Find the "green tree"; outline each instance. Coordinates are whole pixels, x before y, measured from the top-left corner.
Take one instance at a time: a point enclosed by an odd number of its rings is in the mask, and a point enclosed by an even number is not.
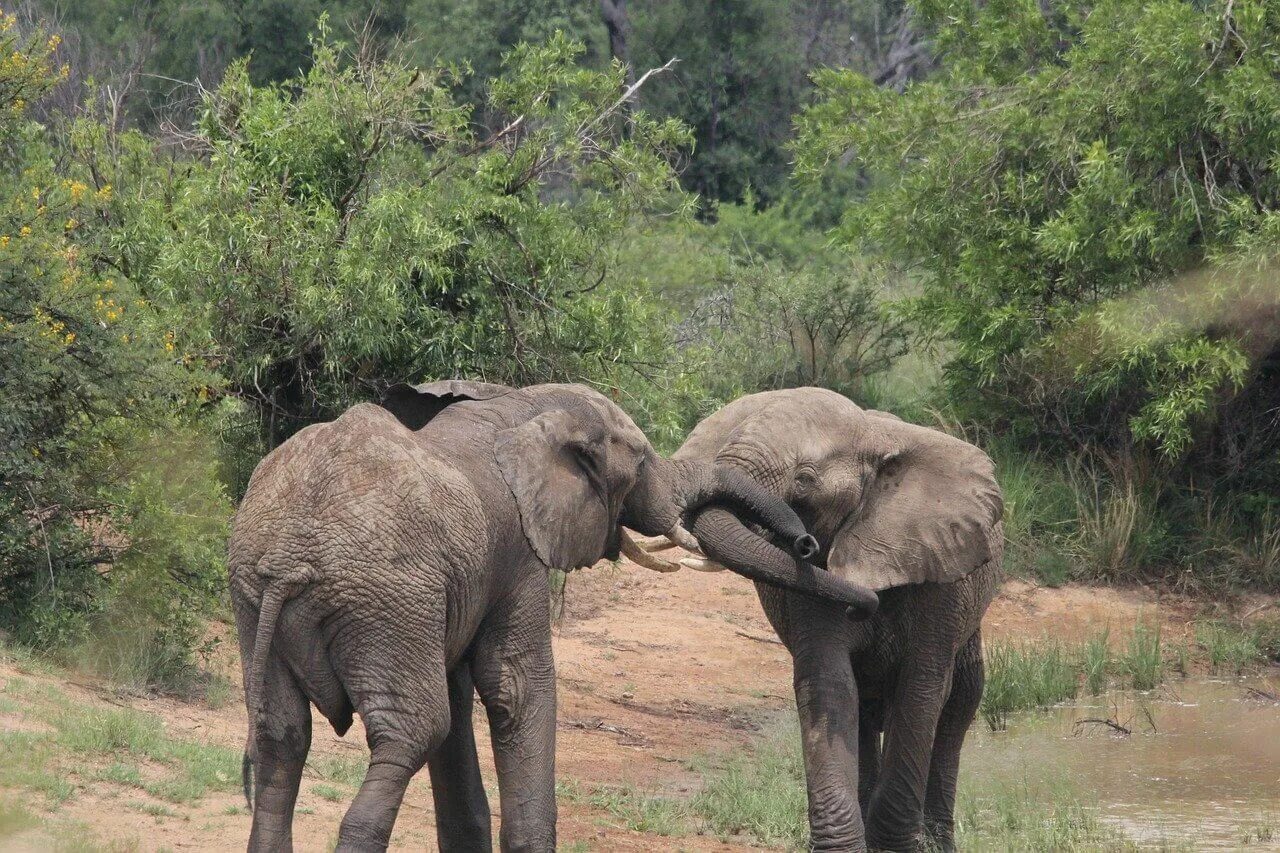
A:
[[[167,629],[176,641],[159,666],[179,668],[195,638],[191,621],[180,630],[176,618],[194,619],[197,604],[207,604],[220,575],[221,532],[230,508],[217,480],[205,480],[187,496],[192,513],[180,513],[159,488],[175,470],[153,468],[150,482],[142,476],[144,465],[121,462],[160,434],[187,429],[209,376],[191,368],[172,317],[140,293],[113,251],[113,230],[122,212],[111,166],[97,144],[106,138],[85,125],[45,126],[31,119],[32,105],[67,73],[50,61],[59,40],[36,33],[19,36],[13,16],[0,15],[0,292],[0,623],[20,640],[48,648],[72,643],[82,637],[92,615],[105,613],[125,577],[133,577],[136,595],[123,602],[147,643]],[[146,526],[164,513],[175,515],[165,534],[180,542],[164,560],[143,561]],[[114,138],[116,156],[126,161],[132,151],[150,162],[150,148],[135,135]]]
[[[188,142],[204,154],[169,191],[154,193],[150,231],[120,247],[151,295],[170,304],[199,308],[191,327],[208,331],[203,350],[213,354],[233,393],[254,404],[272,444],[313,420],[332,416],[352,402],[375,395],[390,381],[469,375],[516,383],[574,377],[625,387],[662,349],[662,315],[638,293],[609,286],[607,246],[638,210],[665,199],[675,183],[669,162],[687,137],[678,123],[625,114],[619,101],[621,71],[593,72],[578,66],[583,47],[559,35],[540,47],[518,46],[506,58],[503,75],[486,85],[488,112],[498,119],[496,131],[478,130],[450,74],[349,54],[324,39],[314,41],[309,72],[283,86],[255,86],[244,62],[233,64],[221,86],[206,99],[198,129]]]
[[[916,4],[941,53],[942,71],[899,94],[879,88],[858,72],[825,70],[816,77],[822,97],[799,120],[800,171],[811,176],[844,157],[873,177],[869,196],[846,211],[841,239],[886,254],[918,274],[922,293],[907,306],[927,337],[944,343],[945,375],[956,403],[1074,447],[1142,443],[1173,459],[1198,458],[1229,474],[1276,464],[1277,435],[1259,418],[1241,435],[1223,435],[1224,416],[1233,409],[1263,412],[1276,401],[1276,292],[1270,275],[1239,275],[1209,267],[1228,258],[1268,262],[1274,251],[1280,191],[1274,156],[1280,132],[1280,10],[1260,0],[1195,4],[1172,0],[1141,4],[1120,0],[1051,4],[1020,0],[973,4],[965,0],[932,0]]]

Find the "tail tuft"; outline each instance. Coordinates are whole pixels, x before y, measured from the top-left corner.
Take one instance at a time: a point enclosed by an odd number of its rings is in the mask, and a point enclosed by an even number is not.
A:
[[[253,783],[253,760],[247,750],[243,753],[242,764],[242,780],[245,799],[250,812],[254,811],[254,805],[252,793]]]

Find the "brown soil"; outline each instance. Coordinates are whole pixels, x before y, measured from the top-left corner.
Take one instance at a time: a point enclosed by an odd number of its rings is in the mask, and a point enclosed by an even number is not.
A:
[[[696,790],[700,779],[681,762],[697,754],[748,749],[761,724],[790,706],[790,660],[772,634],[749,583],[731,574],[702,574],[690,571],[660,576],[626,563],[616,566],[605,564],[570,576],[555,646],[559,677],[558,779],[589,789],[601,785],[633,786],[680,795]],[[78,785],[74,796],[48,816],[53,823],[82,822],[103,842],[119,841],[146,850],[243,850],[250,823],[239,794],[214,794],[189,807],[161,803],[134,789],[96,781]],[[1151,591],[1068,587],[1050,590],[1011,580],[985,620],[986,639],[1033,639],[1048,635],[1075,641],[1109,624],[1113,637],[1125,637],[1135,620],[1159,618],[1169,633],[1180,632],[1197,608],[1185,599],[1161,598]],[[221,709],[170,698],[121,698],[84,681],[57,682],[77,702],[126,704],[159,715],[173,736],[241,748],[246,717],[238,690]],[[607,812],[573,802],[561,802],[559,830],[562,847],[581,841],[588,850],[628,851],[746,849],[703,837],[672,839],[633,832]],[[328,783],[309,768],[303,787],[294,831],[298,850],[321,850],[331,846],[351,790],[344,788],[342,802],[330,802],[315,791]],[[434,849],[433,810],[425,772],[411,785],[392,840],[395,849]],[[342,740],[317,716],[312,756],[363,757],[365,749],[360,723]],[[0,844],[0,849],[47,850],[47,838],[34,830]],[[496,811],[496,797],[483,712],[477,707],[476,729]],[[227,673],[239,673],[228,626],[214,626],[221,635]],[[0,730],[27,727],[18,712],[0,714]],[[171,814],[145,814],[143,805],[164,806]],[[16,675],[12,668],[0,667],[0,679]]]

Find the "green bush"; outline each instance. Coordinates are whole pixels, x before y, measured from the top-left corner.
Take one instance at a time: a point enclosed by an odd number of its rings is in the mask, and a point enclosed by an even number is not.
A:
[[[176,317],[138,285],[116,251],[127,209],[113,177],[135,167],[124,162],[144,153],[136,135],[119,136],[111,146],[91,119],[40,125],[30,115],[35,102],[68,72],[54,68],[50,57],[58,41],[35,32],[20,35],[12,17],[0,18],[0,200],[0,429],[0,625],[18,641],[48,651],[88,641],[94,621],[115,625],[121,613],[150,626],[136,641],[138,649],[168,648],[167,663],[142,673],[143,680],[166,679],[193,642],[198,617],[221,581],[221,532],[230,508],[208,469],[190,470],[190,448],[181,436],[197,434],[201,399],[217,379],[193,362]],[[192,476],[167,480],[174,472],[146,468],[167,457]]]

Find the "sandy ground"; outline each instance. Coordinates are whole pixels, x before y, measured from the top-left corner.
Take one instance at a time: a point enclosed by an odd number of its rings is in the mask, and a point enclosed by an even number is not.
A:
[[[630,564],[604,564],[569,576],[564,614],[554,639],[559,678],[558,779],[583,786],[628,785],[682,795],[697,789],[700,780],[681,761],[698,754],[749,749],[760,726],[790,705],[790,661],[772,634],[749,583],[731,574],[680,573],[660,576]],[[1113,638],[1123,642],[1136,619],[1160,619],[1168,636],[1178,636],[1197,609],[1190,602],[1145,591],[1072,587],[1050,590],[1011,580],[986,616],[986,638],[1032,639],[1048,635],[1077,640],[1110,625]],[[190,808],[167,804],[172,815],[143,814],[146,794],[106,783],[78,786],[76,794],[52,814],[55,821],[81,821],[103,842],[119,841],[142,850],[243,850],[250,824],[239,794],[212,794]],[[241,748],[246,718],[239,691],[220,709],[169,698],[120,698],[83,680],[57,683],[67,693],[84,702],[124,704],[159,715],[172,735]],[[734,850],[747,848],[702,837],[674,839],[631,832],[605,811],[562,800],[559,827],[561,847],[607,851]],[[299,803],[294,836],[299,850],[330,849],[351,790],[335,803],[315,792],[326,782],[309,768]],[[433,810],[425,772],[411,785],[392,840],[395,850],[434,849]],[[312,760],[324,755],[363,756],[366,750],[359,723],[341,740],[317,715]],[[485,724],[477,702],[477,732],[495,811],[497,803]],[[214,626],[225,636],[223,665],[239,684],[233,639],[226,626]],[[0,844],[3,849],[38,850],[48,846],[36,832]],[[5,728],[23,727],[21,713],[0,715]],[[0,666],[0,678],[15,676]]]

